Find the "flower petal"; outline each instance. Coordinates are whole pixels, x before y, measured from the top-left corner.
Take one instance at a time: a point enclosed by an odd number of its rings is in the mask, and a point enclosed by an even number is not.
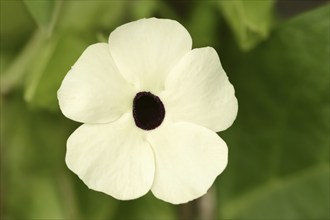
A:
[[[90,46],[86,49],[65,77],[58,92],[59,105],[64,115],[69,118],[76,121],[88,123],[103,123],[110,122],[119,118],[122,114],[127,112],[131,109],[132,101],[134,97],[134,87],[125,81],[117,69],[110,54],[108,44],[104,43],[99,43]]]
[[[126,200],[138,198],[147,193],[150,189],[153,181],[155,168],[153,152],[148,142],[144,140],[142,132],[134,126],[134,122],[130,114],[125,114],[115,122],[107,124],[95,124],[93,125],[85,124],[78,128],[69,138],[67,144],[66,162],[68,167],[80,177],[89,188],[106,193],[117,199]]]
[[[215,131],[219,131],[224,130],[230,126],[236,118],[238,107],[237,100],[234,93],[234,89],[221,65],[219,58],[216,52],[213,48],[207,47],[193,50],[184,56],[177,65],[171,72],[165,82],[165,90],[160,96],[166,107],[166,113],[172,120],[181,121],[189,121],[206,127]]]
[[[165,121],[160,127],[148,133],[147,139],[151,144],[155,153],[156,169],[154,182],[151,189],[154,195],[158,198],[171,203],[176,204],[184,203],[197,198],[206,193],[213,183],[216,177],[223,171],[227,164],[227,147],[225,142],[215,133],[208,129],[191,123],[183,122],[170,123]]]
[[[111,33],[109,39],[110,52],[123,76],[130,82],[135,84],[140,91],[150,91],[154,93],[164,88],[164,80],[170,70],[178,61],[185,54],[191,50],[192,44],[192,40],[188,32],[182,25],[175,21],[167,19],[148,18],[150,19],[143,19],[120,26]]]

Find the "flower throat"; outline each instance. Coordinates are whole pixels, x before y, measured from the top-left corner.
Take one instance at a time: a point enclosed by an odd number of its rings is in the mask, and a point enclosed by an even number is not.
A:
[[[162,123],[165,116],[165,109],[163,104],[159,98],[160,97],[156,96],[149,92],[140,92],[138,93],[137,93],[133,101],[133,115],[136,126],[142,129],[147,130],[151,130],[156,128]]]

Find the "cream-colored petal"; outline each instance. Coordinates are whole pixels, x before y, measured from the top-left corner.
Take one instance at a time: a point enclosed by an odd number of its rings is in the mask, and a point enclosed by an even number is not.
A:
[[[213,48],[207,47],[206,48],[194,49],[184,56],[171,72],[165,82],[165,90],[160,96],[164,103],[166,108],[166,112],[167,116],[176,121],[186,121],[195,123],[206,127],[215,131],[221,131],[226,129],[232,124],[236,117],[238,108],[237,99],[236,100],[234,89],[221,65],[219,58],[216,52]]]
[[[215,133],[208,129],[191,123],[183,122],[164,122],[160,127],[148,133],[147,139],[152,146],[154,151],[156,164],[155,178],[151,189],[154,195],[158,198],[171,203],[176,204],[184,203],[192,200],[204,195],[211,186],[216,178],[225,168],[227,164],[227,147],[225,142]]]
[[[81,178],[86,185],[93,190],[100,191],[112,196],[117,199],[126,200],[134,199],[142,196],[149,191],[153,182],[155,166],[153,152],[151,147],[148,142],[144,140],[143,132],[135,127],[131,114],[125,114],[117,121],[107,124],[95,124],[93,125],[85,124],[80,127],[72,134],[68,140],[67,145],[66,162],[68,167]]]
[[[149,18],[139,20],[125,24],[117,28],[110,34],[109,43],[111,54],[120,71],[126,79],[132,83],[134,83],[139,91],[148,91],[156,93],[164,88],[164,81],[168,73],[184,54],[191,50],[192,44],[192,40],[186,29],[180,24],[173,20],[165,19]]]
[[[125,80],[119,72],[110,54],[108,44],[104,43],[99,43],[90,46],[86,49],[65,77],[59,90],[58,91],[58,97],[60,108],[65,116],[75,121],[87,123],[103,123],[110,122],[118,118],[125,113],[131,110],[132,101],[135,94],[134,87]]]

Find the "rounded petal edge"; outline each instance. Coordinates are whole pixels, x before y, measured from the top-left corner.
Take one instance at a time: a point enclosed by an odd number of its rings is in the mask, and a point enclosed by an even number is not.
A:
[[[192,46],[192,40],[190,35],[186,29],[181,24],[176,21],[168,19],[148,18],[137,20],[118,27],[109,35],[109,43],[110,51],[120,71],[126,80],[136,85],[139,91],[150,91],[154,93],[164,89],[164,81],[170,71],[173,67],[185,54],[191,50]]]
[[[153,183],[155,168],[154,157],[153,152],[149,143],[145,141],[141,133],[131,126],[132,119],[126,114],[118,120],[109,124],[97,124],[91,125],[85,124],[79,127],[69,138],[67,142],[67,151],[65,159],[67,166],[71,170],[91,189],[105,193],[119,200],[130,200],[138,198],[148,193]]]
[[[109,52],[108,44],[104,43],[98,43],[89,46],[82,54],[66,75],[57,93],[60,109],[65,116],[73,120],[84,123],[105,123],[113,121],[117,119],[131,109],[131,101],[134,94],[134,90],[132,86],[122,78]]]
[[[223,69],[217,52],[211,46],[202,48],[194,49],[185,55],[172,70],[165,82],[165,90],[160,96],[164,102],[167,109],[168,116],[175,121],[185,121],[194,123],[208,128],[216,132],[224,130],[231,126],[237,116],[238,106],[234,88]]]
[[[147,138],[153,148],[155,156],[156,166],[155,178],[151,190],[155,197],[167,202],[174,204],[178,204],[185,203],[198,198],[205,194],[212,185],[217,177],[221,174],[227,165],[228,159],[228,149],[226,143],[214,132],[208,129],[191,123],[183,122],[170,123],[150,133]]]

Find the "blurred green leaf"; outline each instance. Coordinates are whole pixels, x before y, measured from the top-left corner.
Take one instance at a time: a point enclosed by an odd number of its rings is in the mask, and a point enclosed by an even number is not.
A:
[[[232,219],[329,219],[329,88],[329,24],[329,5],[302,15],[285,23],[277,29],[269,39],[253,51],[246,53],[242,53],[228,44],[224,45],[223,51],[227,51],[226,56],[222,56],[223,65],[235,87],[239,103],[239,114],[234,126],[227,131],[220,134],[227,142],[230,150],[229,159],[229,165],[219,184],[220,206],[220,216]]]
[[[1,62],[0,69],[0,77],[2,77],[2,73],[3,75],[5,71],[8,67],[10,63],[14,58],[15,54],[14,53],[6,52],[2,52],[1,50],[0,55],[0,64]],[[1,87],[2,89],[2,84]]]
[[[64,219],[65,215],[63,209],[60,198],[57,191],[57,187],[55,183],[55,179],[54,179],[49,176],[34,176],[34,178],[30,180],[31,186],[28,194],[30,194],[29,197],[32,198],[29,205],[29,214],[24,218],[39,219],[49,219],[51,215],[51,217],[57,219]]]
[[[96,42],[96,38],[102,38],[104,31],[107,37],[111,29],[124,15],[123,11],[124,7],[127,3],[123,1],[83,1],[64,1],[60,12],[58,22],[55,29],[54,35],[43,43],[42,49],[39,50],[37,54],[33,59],[28,69],[26,84],[24,95],[25,100],[31,104],[31,106],[51,110],[58,110],[58,106],[56,93],[65,75],[81,54],[86,47],[91,44]]]
[[[1,52],[6,51],[12,52],[21,48],[24,43],[29,35],[34,32],[35,25],[24,5],[21,1],[0,1],[0,26],[1,48]]]
[[[40,1],[22,0],[25,4],[31,15],[41,29],[45,31],[48,34],[50,34],[56,22],[62,1],[61,0],[53,1],[48,0],[44,1]]]
[[[307,216],[310,219],[327,219],[329,199],[329,173],[329,164],[323,164],[312,168],[296,174],[293,174],[286,178],[277,179],[273,179],[263,186],[249,192],[237,200],[235,200],[225,205],[223,210],[224,218],[228,219],[237,218],[242,219],[246,218],[261,219],[306,219]]]
[[[77,124],[58,114],[50,113],[42,111],[32,111],[21,98],[20,92],[7,97],[3,97],[1,105],[1,148],[2,146],[1,158],[3,165],[1,168],[1,176],[6,178],[1,179],[1,184],[4,193],[1,194],[1,200],[6,201],[4,205],[4,219],[105,219],[110,218],[115,215],[118,201],[105,194],[90,190],[79,178],[66,167],[64,158],[65,158],[66,141],[69,136],[77,126]]]
[[[91,190],[72,172],[65,166],[65,152],[67,139],[77,126],[77,124],[60,115],[43,111],[30,109],[21,97],[20,91],[1,98],[1,148],[1,178],[1,188],[2,186],[1,200],[6,201],[3,206],[4,208],[4,219],[111,219],[116,213],[117,206],[119,202],[108,195]]]
[[[85,48],[90,44],[91,40],[85,39],[77,35],[70,32],[59,35],[55,35],[45,43],[42,49],[37,54],[28,71],[24,95],[25,100],[30,103],[34,107],[39,107],[53,111],[58,110],[57,91],[64,77],[71,67],[79,57]]]
[[[155,13],[158,8],[160,1],[131,1],[129,5],[131,9],[132,13],[132,17],[134,20],[144,18],[150,17]]]
[[[217,25],[218,25],[217,12],[214,8],[214,2],[207,2],[197,1],[194,8],[191,12],[189,21],[188,28],[193,40],[193,47],[203,47],[213,45],[218,41],[217,36],[217,30],[218,32]]]
[[[252,48],[256,45],[261,41],[267,38],[273,21],[273,8],[275,1],[271,0],[262,1],[254,0],[250,1],[238,0],[233,1],[218,1],[219,8],[234,34],[240,46],[243,50],[248,50]]]
[[[67,207],[73,208],[74,203],[69,206],[66,202],[69,198],[71,189],[64,191],[62,188],[63,182],[61,177],[66,175],[62,170],[66,170],[64,162],[65,143],[69,134],[76,127],[75,123],[65,120],[56,115],[39,111],[35,112],[31,112],[17,93],[6,97],[2,97],[1,114],[1,157],[3,164],[1,170],[4,174],[5,178],[0,180],[5,193],[1,195],[2,201],[6,201],[4,205],[4,216],[9,219],[46,218],[76,218],[76,216],[68,215]]]
[[[4,59],[6,54],[2,53],[1,56],[1,83],[0,81],[1,89],[1,94],[5,94],[10,92],[14,88],[20,86],[24,79],[24,76],[28,67],[34,59],[39,50],[42,49],[45,39],[44,34],[38,31],[35,32],[35,33],[26,44],[25,46],[16,57],[11,57],[11,62],[7,60],[6,62]],[[6,64],[7,68],[3,65]],[[4,61],[7,63],[2,63]]]
[[[62,7],[58,20],[57,27],[59,30],[68,29],[71,31],[85,31],[96,34],[100,31],[108,31],[107,35],[110,33],[111,29],[118,25],[126,15],[126,5],[131,2],[127,1],[110,1],[96,0],[94,1],[64,1]]]

